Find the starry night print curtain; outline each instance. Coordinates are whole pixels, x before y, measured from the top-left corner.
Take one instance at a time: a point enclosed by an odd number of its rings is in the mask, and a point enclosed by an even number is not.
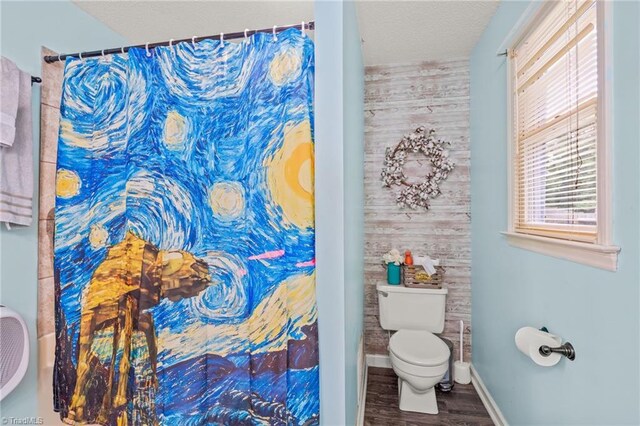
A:
[[[57,343],[54,388],[56,410],[67,423],[112,425],[315,424],[319,422],[317,313],[315,298],[313,143],[313,42],[296,28],[276,35],[257,34],[239,43],[209,40],[147,50],[134,48],[125,55],[67,60],[62,97],[56,185],[55,236],[56,318]]]

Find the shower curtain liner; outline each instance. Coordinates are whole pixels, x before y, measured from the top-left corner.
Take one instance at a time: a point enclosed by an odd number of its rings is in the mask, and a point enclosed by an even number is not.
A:
[[[131,49],[128,54],[67,61],[63,88],[56,183],[55,248],[57,346],[54,379],[54,406],[66,423],[112,425],[315,424],[319,422],[317,311],[315,299],[313,160],[313,42],[296,28],[276,35],[259,33],[238,44],[211,40],[152,49]]]

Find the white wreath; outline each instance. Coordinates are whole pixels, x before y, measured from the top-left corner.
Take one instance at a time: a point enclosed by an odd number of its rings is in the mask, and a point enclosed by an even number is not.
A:
[[[429,200],[441,194],[439,183],[447,178],[450,171],[454,168],[455,164],[449,160],[448,153],[444,148],[451,143],[434,138],[435,130],[431,129],[427,134],[425,127],[421,126],[412,133],[404,136],[398,145],[393,150],[387,147],[383,169],[381,173],[383,186],[389,188],[396,185],[404,187],[396,198],[397,206],[415,209],[422,207],[429,210]],[[410,152],[415,153],[422,152],[430,162],[432,169],[422,181],[417,183],[410,183],[403,170],[407,157]]]

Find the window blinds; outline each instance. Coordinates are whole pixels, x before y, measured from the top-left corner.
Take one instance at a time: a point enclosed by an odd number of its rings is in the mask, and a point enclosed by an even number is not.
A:
[[[515,156],[515,231],[553,237],[590,242],[596,242],[596,223],[597,171],[596,167],[598,86],[597,24],[596,1],[563,1],[551,3],[544,17],[517,45],[511,53],[513,80]]]

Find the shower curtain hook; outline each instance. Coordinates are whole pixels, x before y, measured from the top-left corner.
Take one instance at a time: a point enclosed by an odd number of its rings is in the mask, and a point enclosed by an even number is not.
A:
[[[174,38],[170,39],[169,44],[170,47],[173,47],[173,43],[174,39],[172,39]]]
[[[123,46],[122,48],[121,46],[120,52],[121,50],[121,54],[125,54],[126,53]]]
[[[151,55],[149,51],[149,42],[146,42],[145,44],[145,48],[147,57],[150,57]]]
[[[304,36],[306,36],[305,25],[305,21],[302,21],[301,26],[301,31]]]
[[[276,41],[278,40],[276,33],[277,25],[274,25],[273,28],[273,40]]]
[[[61,54],[59,54],[57,58],[59,62],[62,61],[61,58]]]
[[[222,47],[224,47],[224,33],[220,33],[220,42]]]
[[[193,36],[191,39],[193,47],[194,47],[194,49],[196,48],[195,41],[195,40],[197,36]]]
[[[248,28],[245,28],[244,33],[244,38],[247,39],[248,39],[248,35],[247,34],[249,30]]]
[[[102,49],[101,52],[101,56],[105,57],[103,56],[105,56],[104,49]]]
[[[79,52],[79,57],[82,61],[83,60],[82,53],[83,52]]]

